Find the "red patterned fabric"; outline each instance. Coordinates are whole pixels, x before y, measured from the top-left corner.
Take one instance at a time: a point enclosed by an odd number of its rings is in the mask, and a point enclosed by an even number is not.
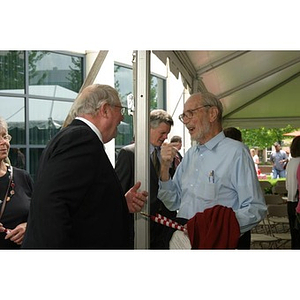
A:
[[[164,225],[168,227],[174,228],[174,229],[186,232],[186,229],[181,225],[174,221],[159,214],[156,214],[156,216],[150,216],[151,218],[151,220],[155,221],[157,223]]]
[[[200,213],[196,213],[196,215],[187,222],[187,228],[190,241],[191,241],[192,249],[236,249],[240,235],[240,228],[234,212],[231,208],[226,207],[219,205],[207,209]]]

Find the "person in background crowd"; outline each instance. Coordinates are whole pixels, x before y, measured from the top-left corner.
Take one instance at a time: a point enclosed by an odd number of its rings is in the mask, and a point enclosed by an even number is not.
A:
[[[150,214],[154,216],[158,213],[166,217],[171,219],[176,217],[176,211],[169,211],[157,196],[158,188],[158,180],[160,164],[160,147],[167,137],[174,123],[172,117],[165,111],[161,109],[157,109],[150,112],[150,135],[149,133],[150,144]],[[135,144],[131,144],[122,148],[119,153],[116,164],[115,169],[124,190],[126,190],[133,182],[135,175],[134,171],[135,169],[134,158],[135,148]],[[166,233],[168,229],[164,226],[151,221],[150,226],[150,249],[164,249],[168,248],[168,243]],[[134,242],[134,221],[132,215],[131,228],[131,243],[133,248]],[[168,168],[170,173],[170,163]]]
[[[30,201],[33,189],[33,181],[27,171],[11,166],[8,159],[8,153],[9,155],[11,137],[8,133],[8,127],[6,121],[0,117],[0,249],[17,249],[21,247],[26,229],[28,214],[29,213]]]
[[[293,140],[290,147],[291,155],[291,159],[287,165],[286,172],[286,188],[288,192],[287,199],[287,208],[291,237],[291,249],[300,249],[300,228],[295,228],[296,222],[296,209],[299,199],[299,186],[297,178],[297,171],[300,164],[300,136],[296,136]]]
[[[296,221],[295,228],[299,230],[300,232],[300,194],[298,190],[298,203],[296,207]],[[300,165],[299,163],[297,171],[297,175],[298,187],[300,186]]]
[[[225,136],[241,142],[243,142],[242,138],[242,134],[240,130],[234,127],[228,127],[223,130]]]
[[[181,150],[182,146],[182,138],[179,136],[176,135],[171,138],[170,142],[173,143],[175,148],[177,148],[177,153],[176,153],[170,169],[170,173],[171,177],[173,177],[176,170],[178,166],[182,160],[183,157],[179,151]]]
[[[172,161],[176,152],[171,144],[163,143],[161,151],[162,160],[158,196],[169,210],[178,210],[178,216],[183,224],[192,218],[199,212],[204,212],[208,209],[221,206],[233,211],[239,227],[240,237],[236,245],[236,249],[250,249],[250,230],[258,224],[266,215],[267,208],[258,180],[250,153],[246,146],[242,143],[230,138],[226,138],[222,129],[222,115],[223,109],[222,104],[212,93],[197,93],[190,96],[184,106],[184,111],[179,117],[189,131],[192,139],[198,144],[190,148],[186,153],[172,180],[168,172],[170,162]],[[226,219],[223,226],[227,226],[231,219]]]
[[[124,109],[121,105],[119,95],[115,89],[107,85],[94,84],[85,88],[75,100],[70,113],[72,122],[55,135],[44,150],[41,157],[34,191],[31,203],[27,229],[23,243],[22,248],[33,249],[39,248],[52,249],[129,249],[129,213],[140,211],[144,205],[147,195],[145,191],[139,192],[141,183],[137,182],[125,195],[112,165],[105,151],[104,145],[117,135],[117,127],[123,119]]]
[[[285,178],[286,176],[286,172],[285,167],[288,162],[288,157],[285,151],[281,150],[281,147],[279,143],[277,142],[274,143],[275,151],[274,151],[271,153],[270,160],[273,164],[273,169],[272,167],[273,175],[273,179],[276,179],[277,177],[281,178]]]
[[[238,129],[234,127],[227,127],[229,128],[225,128],[223,131],[226,137],[228,137],[234,139],[238,141],[243,142],[242,135],[241,131]],[[257,155],[255,153],[255,149],[250,149],[252,150],[249,150],[253,159],[256,171],[258,174],[258,167],[259,159]],[[246,147],[248,148],[247,145]]]
[[[259,157],[258,156],[256,153],[256,151],[253,147],[251,150],[250,148],[250,152],[255,165],[256,172],[258,172]]]

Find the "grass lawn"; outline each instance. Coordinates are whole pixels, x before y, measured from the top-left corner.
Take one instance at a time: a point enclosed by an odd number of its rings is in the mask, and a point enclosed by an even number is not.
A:
[[[267,179],[262,179],[259,181],[269,181],[273,186],[275,185],[277,181],[285,181],[286,179],[287,178],[282,178],[274,179],[270,176],[272,175],[267,175]]]

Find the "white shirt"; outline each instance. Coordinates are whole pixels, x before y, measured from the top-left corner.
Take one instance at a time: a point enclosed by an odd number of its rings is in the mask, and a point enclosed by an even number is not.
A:
[[[74,118],[80,120],[88,125],[95,133],[98,137],[103,144],[102,136],[100,132],[96,126],[92,123],[86,119],[82,117],[78,117]]]
[[[287,201],[296,202],[298,201],[295,196],[298,188],[297,173],[298,166],[300,162],[300,157],[292,158],[294,157],[292,157],[287,165],[286,170],[286,188],[288,192],[288,197]]]

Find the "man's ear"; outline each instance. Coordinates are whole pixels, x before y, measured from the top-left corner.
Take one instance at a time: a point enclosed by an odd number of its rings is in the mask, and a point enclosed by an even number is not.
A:
[[[102,117],[107,118],[108,116],[109,110],[110,108],[108,103],[104,103],[99,109],[99,113],[100,113]]]
[[[217,119],[218,115],[218,111],[217,107],[213,106],[211,108],[210,106],[209,114],[209,118],[210,122],[213,122]]]

